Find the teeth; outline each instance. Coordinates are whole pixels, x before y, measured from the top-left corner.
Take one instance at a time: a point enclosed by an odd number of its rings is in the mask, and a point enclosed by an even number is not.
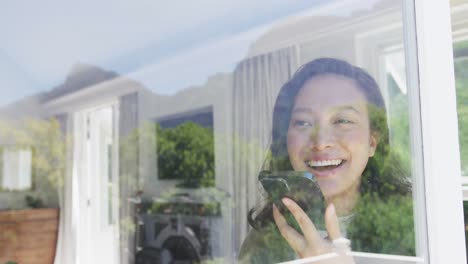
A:
[[[307,164],[311,167],[315,167],[332,166],[336,166],[342,163],[343,160],[339,159],[335,159],[337,160],[330,160],[312,161],[308,161]]]

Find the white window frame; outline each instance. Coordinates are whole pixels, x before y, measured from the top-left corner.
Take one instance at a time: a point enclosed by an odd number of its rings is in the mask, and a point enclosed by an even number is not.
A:
[[[442,1],[414,0],[414,13],[411,15],[412,3],[408,1],[407,16],[409,22],[414,17],[414,30],[408,30],[409,34],[416,31],[416,40],[418,74],[409,77],[413,79],[418,76],[420,92],[420,109],[422,133],[422,145],[426,211],[427,217],[427,228],[429,263],[466,263],[463,210],[460,171],[460,161],[458,135],[458,127],[453,60],[450,1]],[[408,23],[409,28],[412,23]]]

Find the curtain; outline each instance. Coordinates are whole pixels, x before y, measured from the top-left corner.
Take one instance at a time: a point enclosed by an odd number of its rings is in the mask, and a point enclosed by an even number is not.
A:
[[[138,230],[135,222],[135,205],[129,202],[129,198],[134,197],[138,191],[139,159],[139,134],[137,129],[138,125],[138,93],[133,93],[121,97],[119,101],[119,143],[120,147],[119,152],[119,186],[120,208],[119,212],[120,228],[120,264],[134,263],[136,251],[135,246],[135,232]]]
[[[72,203],[78,201],[73,197],[76,192],[73,188],[75,187],[73,173],[73,142],[70,141],[71,136],[71,132],[74,128],[73,123],[73,117],[67,114],[63,114],[56,117],[56,118],[60,125],[64,138],[66,150],[65,169],[63,180],[63,184],[58,184],[58,192],[60,212],[59,227],[55,258],[54,263],[57,264],[64,264],[62,263],[72,264],[76,263],[77,228],[76,221],[76,212],[73,211],[74,207]]]
[[[275,100],[280,88],[292,75],[298,66],[296,46],[249,58],[239,63],[234,72],[233,99],[233,133],[234,137],[233,160],[234,212],[234,238],[235,252],[239,251],[240,246],[249,229],[247,219],[248,211],[259,202],[259,191],[257,181],[257,176],[262,167],[269,146],[271,135],[272,113]]]
[[[72,194],[73,220],[77,230],[76,237],[76,242],[78,246],[75,259],[77,264],[88,263],[93,260],[87,259],[87,258],[91,257],[90,250],[87,243],[92,235],[90,230],[89,215],[89,205],[88,203],[90,198],[87,194],[89,189],[87,185],[89,181],[85,175],[88,175],[89,166],[87,149],[85,143],[88,139],[89,127],[87,113],[83,112],[76,112],[73,116],[74,127],[73,132],[73,155],[72,188]]]

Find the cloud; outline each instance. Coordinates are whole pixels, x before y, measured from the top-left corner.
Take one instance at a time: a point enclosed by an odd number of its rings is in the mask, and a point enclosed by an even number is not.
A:
[[[296,5],[289,2],[274,0],[246,1],[248,0],[234,1],[200,0],[196,1],[152,1],[148,0],[130,1],[92,1],[88,0],[75,2],[46,0],[40,1],[28,1],[20,0],[3,3],[0,12],[0,34],[4,40],[0,46],[15,61],[35,78],[45,83],[51,83],[61,80],[74,62],[83,61],[99,65],[116,57],[131,53],[136,50],[152,45],[173,43],[188,36],[194,40],[198,34],[203,36],[228,34],[240,27],[247,28],[258,23],[260,19],[267,20],[269,16],[281,15],[289,10],[312,4],[305,1],[297,1]]]
[[[206,74],[225,70],[241,59],[247,47],[253,40],[247,37],[250,30],[288,16],[314,9],[330,0],[299,0],[295,1],[273,0],[241,0],[235,1],[201,0],[194,1],[114,0],[99,1],[85,0],[75,2],[54,0],[30,1],[18,0],[3,2],[0,11],[0,36],[4,41],[0,42],[0,47],[19,68],[45,89],[49,89],[63,81],[74,64],[78,62],[93,64],[108,70],[115,70],[121,73],[137,72],[150,67],[153,71],[168,74],[176,70],[183,71],[188,80],[200,83]],[[158,75],[137,74],[146,83],[157,83]],[[231,49],[231,53],[223,52],[222,43],[226,43]],[[211,58],[209,66],[205,58]],[[166,87],[171,86],[168,78]],[[236,39],[236,35],[243,36]],[[169,91],[174,88],[165,88]]]
[[[147,66],[131,73],[129,73],[129,77],[139,80],[148,88],[159,94],[171,95],[181,90],[191,86],[203,84],[209,76],[222,72],[232,72],[238,62],[245,58],[252,43],[269,28],[267,27],[259,27],[250,31],[240,34],[223,38],[206,44],[202,46],[179,53],[174,56]]]

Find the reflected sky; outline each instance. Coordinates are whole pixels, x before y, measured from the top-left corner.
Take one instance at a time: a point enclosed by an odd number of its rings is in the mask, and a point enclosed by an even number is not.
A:
[[[353,8],[343,9],[329,8],[336,14],[343,15],[359,8],[371,7],[378,0],[354,1],[300,0],[294,1],[264,0],[219,1],[215,0],[185,1],[154,1],[149,0],[129,1],[87,1],[71,2],[47,0],[43,1],[3,1],[0,10],[0,70],[2,74],[0,78],[0,106],[42,91],[46,91],[63,82],[75,63],[83,63],[95,65],[138,80],[147,88],[159,94],[171,94],[190,86],[203,84],[208,77],[219,72],[231,72],[238,61],[245,57],[252,43],[275,23],[280,23],[292,16],[306,16],[313,12],[337,2],[350,4]],[[328,11],[323,11],[327,14],[333,14]]]

